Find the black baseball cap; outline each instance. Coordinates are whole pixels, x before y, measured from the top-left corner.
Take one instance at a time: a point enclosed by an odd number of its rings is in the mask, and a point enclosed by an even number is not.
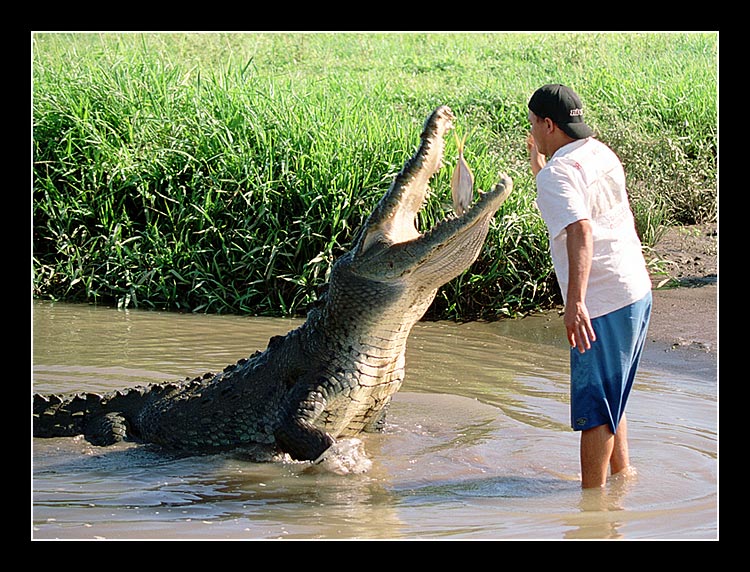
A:
[[[550,118],[561,130],[574,139],[580,139],[592,136],[595,132],[584,122],[582,103],[578,95],[569,87],[559,84],[548,84],[536,90],[529,101],[528,108],[536,115],[543,118]]]

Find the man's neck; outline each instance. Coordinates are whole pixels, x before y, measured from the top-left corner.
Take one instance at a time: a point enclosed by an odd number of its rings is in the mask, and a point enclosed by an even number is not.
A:
[[[574,139],[563,132],[559,131],[557,136],[553,138],[550,144],[549,152],[549,156],[554,155],[561,147],[578,140]]]

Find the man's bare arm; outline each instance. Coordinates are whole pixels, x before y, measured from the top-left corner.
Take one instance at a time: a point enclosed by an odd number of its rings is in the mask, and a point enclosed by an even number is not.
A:
[[[596,339],[585,302],[587,288],[593,253],[593,244],[591,224],[589,220],[583,219],[566,226],[567,238],[567,249],[569,264],[569,278],[564,316],[564,322],[570,347],[575,347],[582,353],[589,349]]]

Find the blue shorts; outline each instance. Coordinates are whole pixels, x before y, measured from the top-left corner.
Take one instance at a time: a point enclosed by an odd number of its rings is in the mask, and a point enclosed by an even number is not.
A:
[[[581,354],[577,348],[571,348],[570,362],[571,374],[571,427],[576,431],[590,429],[607,423],[612,433],[616,433],[617,427],[624,412],[636,373],[645,341],[652,307],[652,297],[650,291],[645,297],[636,302],[610,313],[591,320],[596,337],[590,349]]]

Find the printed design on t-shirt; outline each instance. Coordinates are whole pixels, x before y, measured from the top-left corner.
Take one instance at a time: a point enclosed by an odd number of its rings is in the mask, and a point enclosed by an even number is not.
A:
[[[632,217],[627,201],[627,196],[624,186],[618,178],[612,176],[610,172],[601,174],[593,184],[590,195],[591,200],[590,209],[592,219],[599,225],[604,228],[614,229],[629,221]]]

